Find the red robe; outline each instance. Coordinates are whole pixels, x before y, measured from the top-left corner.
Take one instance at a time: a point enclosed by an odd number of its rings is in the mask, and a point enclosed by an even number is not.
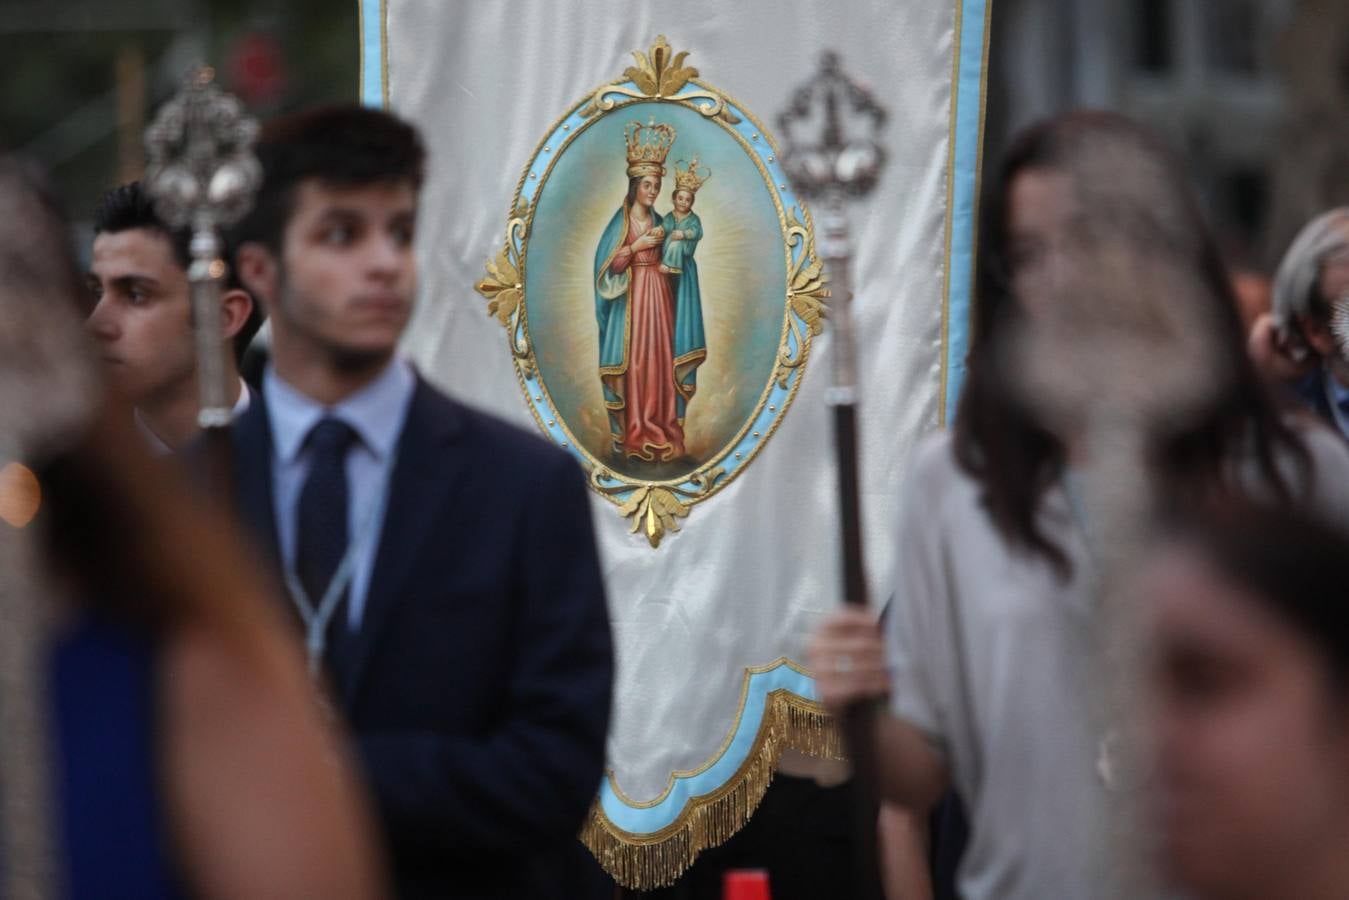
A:
[[[630,217],[628,234],[609,268],[614,275],[630,269],[628,328],[628,363],[625,377],[625,416],[623,451],[625,455],[649,461],[669,461],[684,455],[684,431],[678,419],[673,361],[675,300],[670,278],[658,270],[662,255],[661,244],[634,252],[623,252],[647,230]],[[661,220],[653,215],[649,228],[659,225]]]

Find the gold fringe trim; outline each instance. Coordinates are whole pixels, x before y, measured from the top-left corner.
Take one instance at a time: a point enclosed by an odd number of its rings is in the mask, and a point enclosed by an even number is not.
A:
[[[677,820],[655,834],[635,834],[616,828],[596,801],[579,836],[605,870],[622,887],[638,890],[650,890],[671,885],[690,867],[700,852],[723,844],[746,824],[769,788],[783,750],[792,749],[818,758],[841,760],[845,758],[839,728],[821,705],[780,689],[768,694],[764,718],[746,761],[726,784],[709,794],[691,798]]]

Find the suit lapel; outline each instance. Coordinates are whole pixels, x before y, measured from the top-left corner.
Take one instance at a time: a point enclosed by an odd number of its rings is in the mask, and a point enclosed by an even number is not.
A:
[[[368,589],[361,624],[346,665],[343,691],[349,709],[373,648],[390,614],[406,592],[415,564],[448,495],[463,475],[466,464],[461,454],[445,452],[463,425],[458,407],[419,378],[398,445],[378,551]]]
[[[279,538],[277,531],[272,486],[272,442],[268,416],[261,392],[255,392],[250,406],[236,421],[234,427],[235,478],[239,513],[248,534],[261,541],[272,576],[281,581],[282,571]]]

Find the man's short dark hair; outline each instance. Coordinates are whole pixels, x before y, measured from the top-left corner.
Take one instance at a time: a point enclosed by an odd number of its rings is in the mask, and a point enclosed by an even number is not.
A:
[[[186,270],[190,263],[190,232],[186,229],[171,229],[156,212],[152,201],[141,181],[134,181],[110,189],[102,195],[95,210],[93,227],[95,235],[106,233],[114,234],[135,229],[143,229],[157,232],[168,240],[180,268]]]
[[[354,104],[327,106],[273,120],[265,126],[255,151],[264,171],[264,182],[252,211],[234,231],[232,244],[257,241],[279,255],[286,225],[294,211],[295,190],[302,181],[313,179],[326,186],[344,188],[380,184],[407,184],[418,190],[423,182],[426,153],[421,139],[414,126],[387,112]]]
[[[190,249],[191,234],[187,228],[172,228],[156,213],[153,202],[141,181],[135,181],[110,189],[102,195],[95,210],[93,227],[95,235],[107,233],[114,234],[137,229],[145,229],[162,235],[169,243],[177,264],[185,271],[189,268],[191,260]],[[254,298],[250,317],[232,340],[236,361],[241,359],[250,342],[261,326],[264,316],[260,305]],[[247,290],[238,276],[234,266],[230,264],[226,271],[225,286],[227,290]]]

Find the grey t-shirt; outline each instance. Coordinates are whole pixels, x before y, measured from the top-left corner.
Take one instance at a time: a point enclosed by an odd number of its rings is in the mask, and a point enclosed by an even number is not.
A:
[[[1105,787],[1097,770],[1103,719],[1093,707],[1093,605],[1090,556],[1065,490],[1055,485],[1044,499],[1040,521],[1043,532],[1067,554],[1073,574],[1063,579],[1044,557],[1009,547],[981,506],[978,484],[957,466],[948,433],[929,438],[916,449],[902,498],[895,591],[888,617],[887,642],[893,678],[892,713],[924,731],[943,754],[971,818],[971,838],[957,876],[961,893],[969,900],[1032,900],[1097,897],[1106,895]],[[1316,477],[1313,505],[1349,529],[1349,451],[1333,433],[1318,427],[1304,430]]]

